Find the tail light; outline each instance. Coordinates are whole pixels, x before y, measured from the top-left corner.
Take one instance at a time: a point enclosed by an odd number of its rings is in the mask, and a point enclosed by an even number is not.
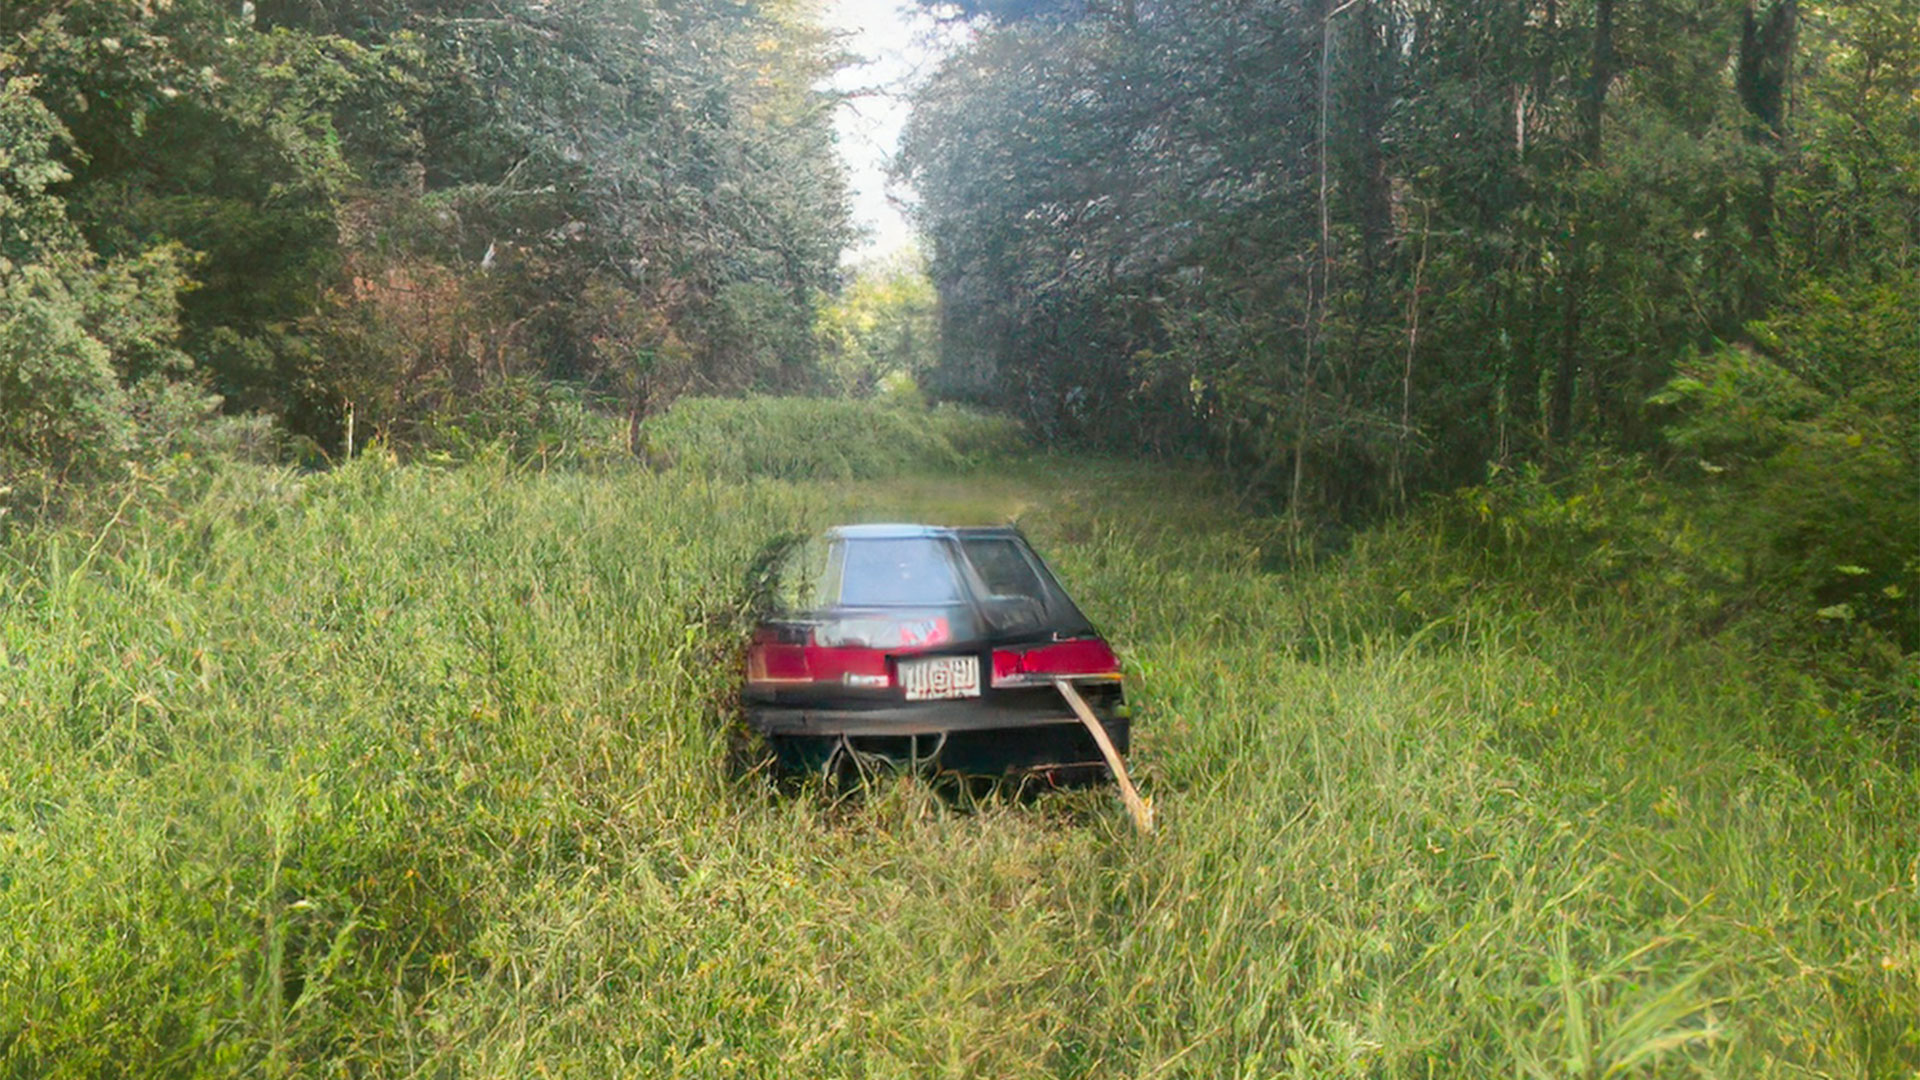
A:
[[[1088,637],[1016,650],[996,650],[993,654],[993,687],[1011,687],[1045,682],[1057,677],[1101,677],[1118,679],[1120,675],[1117,657],[1104,640]]]
[[[747,679],[750,685],[769,688],[825,684],[836,684],[854,688],[883,689],[893,685],[886,651],[864,645],[846,644],[820,644],[819,635],[807,628],[763,629],[757,632],[748,652]]]
[[[850,623],[816,626],[765,627],[756,632],[748,652],[747,677],[748,685],[765,688],[837,685],[851,688],[886,689],[895,685],[890,658],[898,653],[923,651],[899,641],[897,631],[884,635],[887,647],[879,647],[866,636],[850,633]],[[1106,642],[1098,638],[1082,638],[1017,649],[998,649],[992,653],[992,686],[996,688],[1042,685],[1057,677],[1120,679],[1118,659]]]

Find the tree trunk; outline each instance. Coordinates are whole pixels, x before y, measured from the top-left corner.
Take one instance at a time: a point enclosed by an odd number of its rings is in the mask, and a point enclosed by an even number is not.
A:
[[[1582,100],[1581,151],[1588,164],[1598,165],[1601,157],[1603,109],[1614,73],[1615,59],[1613,40],[1614,0],[1597,0],[1595,28],[1590,73]]]
[[[1352,35],[1359,45],[1358,128],[1355,149],[1358,158],[1361,204],[1359,208],[1365,270],[1371,277],[1385,253],[1393,232],[1392,195],[1387,151],[1387,126],[1394,90],[1392,14],[1390,9],[1384,18],[1372,0],[1361,0],[1353,17],[1358,23]]]
[[[1778,150],[1786,133],[1786,104],[1797,32],[1797,0],[1780,0],[1760,18],[1751,2],[1745,7],[1736,73],[1736,86],[1741,102],[1749,114],[1748,136],[1754,143]],[[1760,195],[1747,207],[1749,233],[1764,258],[1771,261],[1774,253],[1772,226],[1778,165],[1770,156],[1759,165]],[[1759,306],[1762,298],[1751,288],[1745,298],[1749,315]]]
[[[1419,255],[1415,264],[1408,300],[1406,319],[1406,344],[1402,374],[1400,419],[1392,465],[1391,488],[1396,507],[1403,510],[1407,504],[1406,475],[1410,458],[1411,424],[1411,384],[1419,341],[1421,301],[1431,228],[1431,211],[1423,207]]]
[[[1750,2],[1745,10],[1737,67],[1736,86],[1743,105],[1752,117],[1749,133],[1756,141],[1769,142],[1779,139],[1785,132],[1785,108],[1797,31],[1797,0],[1779,0],[1761,19]]]
[[[1548,434],[1550,445],[1561,446],[1571,435],[1573,389],[1579,372],[1578,349],[1580,326],[1580,299],[1585,273],[1578,235],[1568,241],[1574,249],[1570,254],[1568,275],[1562,289],[1562,304],[1558,356],[1550,400]]]
[[[1304,552],[1304,523],[1301,511],[1306,485],[1306,444],[1312,429],[1310,412],[1314,396],[1316,355],[1324,352],[1323,336],[1332,265],[1328,144],[1330,99],[1331,21],[1337,9],[1327,0],[1320,13],[1320,44],[1318,70],[1317,179],[1318,243],[1308,276],[1308,317],[1305,329],[1305,349],[1295,393],[1294,457],[1288,504],[1289,534],[1296,559]]]
[[[1562,296],[1561,337],[1549,418],[1549,437],[1555,445],[1564,444],[1572,435],[1572,407],[1574,386],[1580,372],[1580,334],[1583,296],[1587,279],[1585,223],[1576,204],[1569,207],[1567,277]],[[1579,148],[1585,167],[1597,167],[1602,160],[1604,103],[1614,74],[1613,22],[1614,0],[1597,0],[1591,66],[1580,104]]]

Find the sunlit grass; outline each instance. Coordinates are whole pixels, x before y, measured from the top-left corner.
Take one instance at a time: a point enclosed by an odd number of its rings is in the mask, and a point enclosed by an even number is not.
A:
[[[1046,459],[1016,461],[975,478],[897,477],[862,484],[715,480],[687,470],[541,475],[494,462],[438,473],[372,458],[325,476],[233,468],[8,542],[0,577],[0,1071],[10,1075],[725,1076],[1910,1076],[1920,1063],[1920,779],[1867,753],[1811,767],[1777,736],[1780,719],[1824,706],[1770,690],[1734,642],[1696,642],[1621,602],[1544,615],[1512,609],[1490,582],[1432,626],[1400,628],[1392,604],[1415,531],[1371,533],[1342,564],[1287,577],[1262,571],[1268,530],[1170,470]],[[764,537],[845,517],[1020,520],[1124,654],[1142,715],[1134,762],[1156,801],[1160,830],[1138,837],[1111,791],[957,805],[911,780],[888,780],[855,800],[779,794],[727,771],[724,734],[741,570]]]
[[[721,478],[770,477],[787,480],[875,479],[910,472],[936,470],[952,472],[1005,456],[1019,447],[1020,431],[1013,421],[952,406],[890,405],[876,401],[809,398],[751,397],[742,399],[685,397],[648,425],[648,445],[656,457]]]

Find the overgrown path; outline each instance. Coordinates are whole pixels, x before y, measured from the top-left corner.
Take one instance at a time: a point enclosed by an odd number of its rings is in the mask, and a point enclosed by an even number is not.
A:
[[[221,1074],[847,1076],[1906,1075],[1920,1058],[1919,781],[1860,744],[1820,737],[1819,701],[1786,699],[1736,650],[1611,593],[1556,600],[1525,584],[1476,577],[1440,533],[1417,522],[1368,535],[1330,566],[1279,573],[1266,525],[1219,514],[1202,477],[1138,466],[1019,458],[971,473],[821,483],[633,470],[549,475],[486,462],[443,472],[366,460],[324,476],[226,466],[128,502],[115,523],[15,535],[0,576],[0,1075]],[[780,530],[876,517],[1020,520],[1122,652],[1144,721],[1134,760],[1158,804],[1159,831],[1140,838],[1107,792],[956,809],[904,779],[839,807],[729,779],[720,761],[740,573],[757,544]]]

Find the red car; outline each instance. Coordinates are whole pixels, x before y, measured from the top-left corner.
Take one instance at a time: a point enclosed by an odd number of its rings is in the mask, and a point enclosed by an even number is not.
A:
[[[875,754],[902,765],[980,776],[1035,776],[1059,782],[1102,778],[1109,774],[1101,750],[1054,680],[1069,680],[1121,754],[1128,748],[1130,728],[1117,657],[1015,527],[949,528],[920,525],[861,525],[838,527],[810,541],[784,541],[763,554],[755,590],[761,613],[749,650],[743,698],[748,725],[765,736],[781,767],[828,772]]]

